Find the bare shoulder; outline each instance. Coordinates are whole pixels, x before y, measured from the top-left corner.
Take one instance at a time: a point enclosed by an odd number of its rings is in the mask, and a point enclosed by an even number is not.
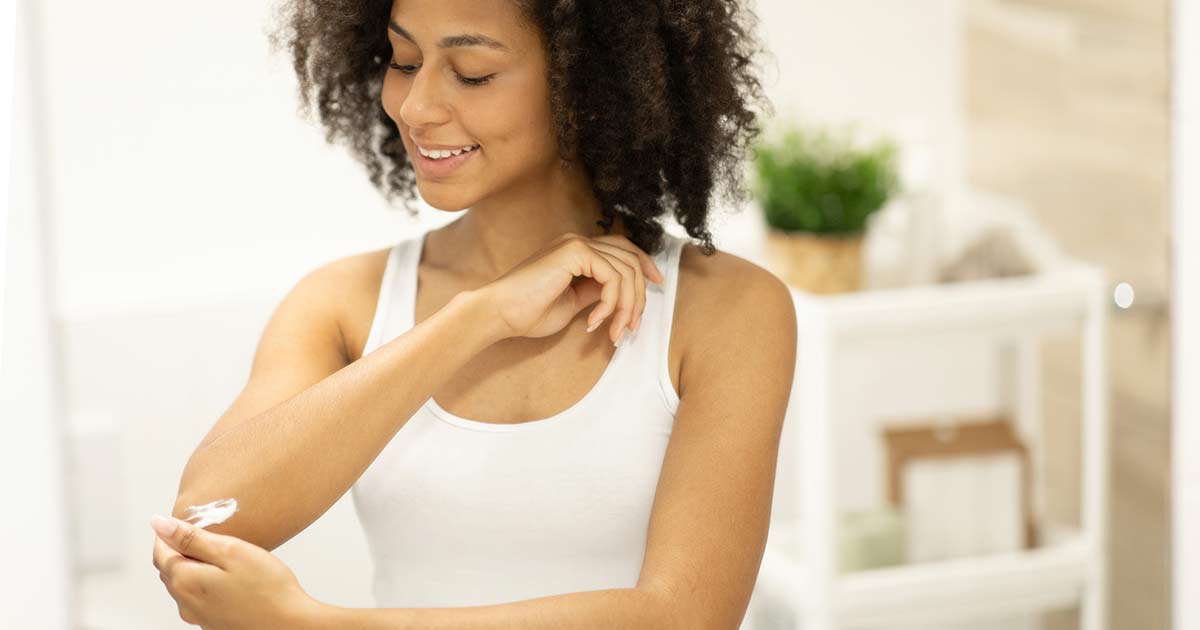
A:
[[[680,282],[721,283],[736,285],[748,282],[759,288],[768,289],[773,288],[777,294],[784,293],[790,294],[789,287],[771,271],[753,262],[729,252],[718,249],[711,255],[704,254],[700,246],[692,243],[688,243],[683,246],[680,262]],[[693,291],[693,294],[711,293],[711,291]]]
[[[755,352],[772,347],[795,348],[797,323],[794,301],[789,286],[768,269],[737,255],[719,250],[706,256],[699,246],[688,242],[681,253],[676,315],[676,323],[679,327],[680,365],[679,391],[682,396],[686,387],[691,366],[708,363],[736,369],[736,358],[746,352]]]
[[[343,352],[348,362],[353,362],[360,358],[375,310],[390,248],[381,248],[336,258],[311,271],[308,278],[314,285],[314,296],[325,300],[334,306],[334,316],[342,336]]]
[[[739,256],[718,249],[712,255],[705,255],[699,246],[688,242],[681,252],[677,310],[685,311],[689,324],[702,330],[714,328],[720,320],[739,315],[750,315],[757,310],[766,310],[782,324],[787,324],[786,318],[796,316],[790,287],[768,269]]]

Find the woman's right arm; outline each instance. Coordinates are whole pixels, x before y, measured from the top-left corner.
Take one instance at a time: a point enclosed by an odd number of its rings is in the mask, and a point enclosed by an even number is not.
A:
[[[217,533],[232,535],[272,551],[324,514],[356,481],[414,412],[474,355],[504,337],[503,326],[492,318],[494,311],[477,290],[460,293],[434,315],[360,359],[347,365],[333,299],[347,275],[330,265],[314,271],[297,283],[273,314],[259,343],[247,385],[190,457],[183,471],[173,515],[182,519],[186,507],[231,497],[238,500],[238,514],[227,522],[207,528]]]
[[[597,327],[607,318],[609,338],[616,342],[624,329],[637,330],[645,304],[645,273],[662,283],[663,277],[651,258],[624,236],[608,235],[590,238],[567,232],[486,286],[457,294],[448,304],[413,328],[348,365],[338,326],[337,296],[346,294],[348,280],[369,274],[347,272],[338,262],[318,269],[301,280],[277,308],[265,330],[245,389],[192,454],[184,469],[173,515],[185,520],[185,507],[231,497],[238,500],[238,515],[212,528],[215,533],[235,536],[272,551],[324,514],[357,480],[415,411],[478,352],[507,337],[542,337],[559,332],[584,308],[599,301],[586,322]]]

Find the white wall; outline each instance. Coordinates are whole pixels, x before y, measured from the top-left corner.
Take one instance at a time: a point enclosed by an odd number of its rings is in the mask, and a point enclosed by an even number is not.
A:
[[[41,188],[33,165],[39,158],[33,140],[38,127],[30,116],[35,109],[37,69],[30,64],[31,42],[14,18],[27,25],[31,16],[23,10],[18,17],[14,1],[0,2],[0,125],[0,196],[6,203],[0,210],[0,422],[5,433],[0,441],[0,496],[5,506],[0,519],[0,536],[5,542],[5,558],[0,568],[0,628],[43,628],[61,630],[68,628],[73,611],[71,577],[67,546],[67,508],[63,488],[62,418],[57,403],[60,393],[54,376],[58,367],[47,296]],[[32,124],[8,126],[15,118]]]
[[[1173,627],[1177,630],[1200,628],[1200,601],[1195,596],[1200,590],[1200,543],[1194,534],[1200,530],[1200,395],[1194,385],[1200,381],[1200,267],[1200,219],[1195,215],[1200,209],[1200,111],[1200,4],[1193,0],[1175,0],[1174,5],[1173,97],[1174,105],[1172,198],[1173,212],[1173,313],[1174,331],[1173,408],[1174,430],[1172,439],[1173,541]]]
[[[886,133],[903,142],[910,152],[927,151],[929,176],[954,183],[962,180],[965,131],[962,124],[961,89],[963,14],[960,0],[917,0],[891,1],[867,0],[754,0],[766,44],[778,62],[767,73],[770,95],[780,115],[804,121],[839,124],[852,121],[866,132]]]
[[[390,241],[402,228],[403,210],[389,212],[366,180],[365,172],[339,150],[326,150],[317,127],[297,118],[289,61],[284,55],[268,59],[264,26],[272,3],[268,0],[219,0],[204,2],[44,0],[47,73],[53,180],[60,183],[55,245],[61,256],[56,285],[64,317],[74,319],[91,313],[265,295],[328,258]]]

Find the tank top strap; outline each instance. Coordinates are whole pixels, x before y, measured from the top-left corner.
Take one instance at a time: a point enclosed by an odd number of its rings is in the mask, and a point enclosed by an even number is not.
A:
[[[667,408],[673,413],[677,409],[680,399],[670,378],[669,351],[676,301],[681,256],[683,247],[687,242],[686,238],[674,236],[668,232],[664,234],[664,246],[655,257],[655,261],[665,278],[662,285],[648,284],[647,289],[656,295],[655,308],[652,318],[646,316],[642,327],[644,332],[650,332],[649,327],[653,327],[654,335],[649,335],[643,351],[649,353],[652,358],[647,364],[653,366],[654,374],[649,375],[658,385]]]
[[[669,347],[675,308],[681,252],[686,239],[665,232],[662,248],[652,257],[665,278],[661,285],[651,282],[646,283],[646,304],[640,329],[628,339],[622,341],[622,347],[618,357],[621,361],[620,371],[622,375],[615,384],[626,394],[611,391],[604,394],[602,398],[626,395],[635,388],[644,388],[653,397],[649,400],[658,399],[672,416],[678,407],[679,397],[671,381],[669,363]]]
[[[413,326],[413,306],[415,302],[416,270],[424,235],[423,231],[416,235],[403,239],[392,246],[389,251],[382,278],[374,316],[362,356],[366,355],[385,343],[405,332]]]

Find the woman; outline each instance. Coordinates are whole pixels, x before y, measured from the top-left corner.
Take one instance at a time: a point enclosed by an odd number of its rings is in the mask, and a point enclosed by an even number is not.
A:
[[[751,106],[760,98],[746,17],[735,0],[302,1],[286,5],[286,32],[306,103],[314,99],[330,137],[346,140],[384,194],[419,195],[434,209],[468,212],[450,224],[382,250],[340,259],[305,276],[279,306],[262,336],[247,386],[194,452],[184,471],[175,511],[230,496],[242,507],[231,520],[206,530],[173,520],[156,536],[154,562],[183,619],[206,628],[736,628],[745,613],[767,537],[778,444],[795,362],[796,317],[788,288],[764,269],[714,248],[706,226],[714,192],[739,193],[742,161],[758,124]],[[304,529],[350,489],[374,559],[376,609],[347,609],[314,601],[270,551]],[[659,217],[671,211],[700,247],[663,232]],[[607,342],[590,333],[606,322]]]

